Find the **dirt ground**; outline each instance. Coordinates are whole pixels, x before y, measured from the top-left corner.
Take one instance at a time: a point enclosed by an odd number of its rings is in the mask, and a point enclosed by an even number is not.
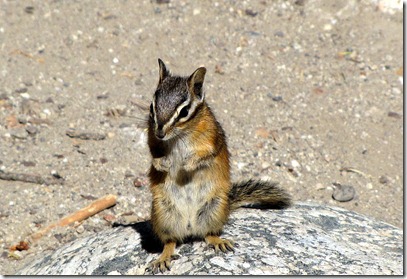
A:
[[[232,158],[232,175],[234,180],[250,177],[279,181],[292,195],[296,201],[308,201],[349,209],[403,228],[403,15],[401,9],[389,8],[380,1],[295,0],[291,1],[188,1],[163,0],[123,1],[6,1],[0,5],[0,175],[0,193],[2,200],[0,207],[0,274],[12,274],[25,264],[70,241],[111,227],[112,223],[149,219],[150,195],[145,175],[150,162],[143,122],[147,114],[133,104],[139,100],[150,101],[158,79],[158,58],[162,58],[173,73],[188,75],[203,64],[208,69],[204,86],[208,102],[226,131]],[[29,250],[9,251],[10,247],[34,233],[108,194],[118,195],[116,205],[80,223],[54,230],[30,245]],[[66,135],[73,131],[87,133],[90,139],[75,138]],[[331,198],[335,189],[337,198],[350,193],[350,201],[341,202]],[[20,179],[33,179],[35,183],[23,183]]]

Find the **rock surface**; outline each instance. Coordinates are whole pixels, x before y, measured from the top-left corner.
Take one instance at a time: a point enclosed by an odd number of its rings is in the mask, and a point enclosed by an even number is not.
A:
[[[255,209],[241,209],[233,214],[222,236],[232,239],[238,243],[235,253],[217,255],[201,241],[182,244],[176,251],[181,257],[173,262],[171,270],[165,274],[192,275],[233,275],[243,274],[258,275],[264,274],[289,275],[305,274],[320,275],[403,275],[403,239],[402,230],[387,224],[344,209],[323,206],[307,203],[299,203],[285,211],[270,211]],[[18,275],[119,275],[134,275],[149,274],[145,270],[148,263],[157,257],[161,247],[151,236],[151,229],[147,221],[127,226],[119,226],[67,244],[41,259],[33,262],[17,272]]]
[[[228,137],[232,181],[250,178],[277,181],[298,201],[311,201],[345,208],[403,228],[404,137],[403,66],[403,3],[399,0],[318,0],[224,1],[147,0],[129,1],[106,0],[96,1],[0,1],[0,169],[6,173],[30,175],[45,179],[61,176],[64,182],[50,185],[0,179],[0,274],[13,275],[25,265],[70,242],[106,230],[112,220],[124,217],[144,221],[150,217],[151,197],[146,174],[151,162],[143,124],[149,112],[138,109],[135,101],[151,102],[158,78],[157,58],[161,58],[174,74],[191,74],[199,65],[208,68],[204,86],[208,102]],[[117,205],[81,222],[81,227],[68,226],[54,230],[26,250],[13,252],[9,249],[32,234],[108,194],[118,195]],[[352,186],[356,193],[348,203],[333,200],[334,183]],[[81,138],[70,137],[66,132],[71,129],[88,135]],[[106,135],[104,140],[96,140],[92,135]]]

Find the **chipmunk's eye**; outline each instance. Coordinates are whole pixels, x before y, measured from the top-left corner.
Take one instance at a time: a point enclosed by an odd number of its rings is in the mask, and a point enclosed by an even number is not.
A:
[[[185,117],[188,116],[189,108],[189,106],[186,106],[182,108],[179,114],[178,118],[180,119]]]

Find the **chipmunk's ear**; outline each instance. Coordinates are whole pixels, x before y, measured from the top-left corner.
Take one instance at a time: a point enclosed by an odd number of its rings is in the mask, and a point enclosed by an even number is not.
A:
[[[163,61],[159,58],[158,57],[159,69],[159,84],[162,83],[163,80],[170,75],[169,69],[168,71]]]
[[[200,100],[198,101],[203,101],[205,96],[204,97],[203,86],[204,78],[206,73],[206,69],[205,67],[201,67],[194,71],[194,72],[188,79],[187,83],[190,91],[193,94]]]

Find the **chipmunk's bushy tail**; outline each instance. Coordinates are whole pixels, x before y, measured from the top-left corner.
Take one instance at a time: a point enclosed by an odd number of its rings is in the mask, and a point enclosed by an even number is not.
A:
[[[241,207],[251,207],[265,209],[282,209],[288,207],[292,204],[290,195],[283,189],[278,186],[278,183],[266,181],[256,180],[249,180],[240,182],[232,184],[232,188],[229,194],[230,206],[232,211],[237,209]]]

